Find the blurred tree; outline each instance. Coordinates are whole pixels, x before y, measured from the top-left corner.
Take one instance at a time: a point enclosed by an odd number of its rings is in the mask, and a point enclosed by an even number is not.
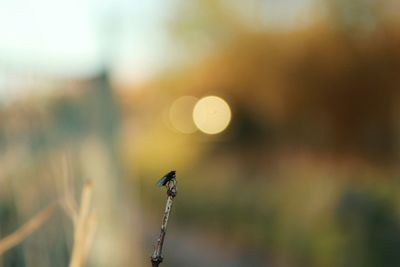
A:
[[[349,31],[349,34],[356,35],[359,33],[370,33],[378,29],[380,24],[384,18],[384,12],[387,7],[389,1],[385,0],[380,1],[368,0],[355,0],[351,1],[341,0],[327,0],[327,8],[332,20],[334,25],[339,27],[345,30]]]
[[[327,17],[336,18],[315,25],[307,29],[290,32],[281,32],[255,31],[245,25],[233,11],[227,16],[223,11],[228,9],[225,1],[209,1],[200,5],[189,4],[185,6],[184,14],[197,14],[196,24],[189,24],[192,18],[184,16],[175,22],[189,32],[203,31],[203,34],[196,37],[185,35],[185,31],[178,31],[185,41],[192,42],[201,48],[201,41],[208,38],[214,43],[213,49],[209,49],[201,62],[187,71],[180,85],[181,93],[191,87],[198,95],[217,94],[228,97],[228,101],[234,104],[234,113],[238,112],[235,122],[236,126],[243,124],[239,120],[250,116],[255,117],[252,128],[271,129],[270,133],[279,137],[279,141],[271,135],[265,136],[283,145],[297,145],[328,151],[334,153],[357,154],[370,159],[379,161],[392,160],[398,156],[398,109],[399,94],[396,88],[400,82],[395,71],[400,69],[400,57],[397,47],[400,42],[398,27],[387,27],[382,22],[385,13],[375,9],[375,2],[362,0],[354,2],[328,1],[331,12]],[[362,39],[354,37],[372,22],[376,30],[370,31]],[[235,140],[241,142],[247,136]],[[230,131],[240,130],[238,126]],[[213,39],[213,30],[217,36]]]

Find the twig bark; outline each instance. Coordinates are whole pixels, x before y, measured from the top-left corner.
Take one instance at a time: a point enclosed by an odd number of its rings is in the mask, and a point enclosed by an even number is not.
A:
[[[158,239],[153,253],[151,257],[151,262],[153,267],[158,267],[161,262],[163,261],[162,252],[168,221],[172,206],[174,198],[176,197],[177,193],[177,189],[176,185],[177,183],[175,178],[174,178],[168,182],[166,186],[167,188],[167,201],[162,221],[160,235]]]

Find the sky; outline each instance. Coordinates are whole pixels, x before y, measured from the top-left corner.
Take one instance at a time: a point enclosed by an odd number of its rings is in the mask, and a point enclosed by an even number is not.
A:
[[[22,68],[47,70],[51,73],[67,73],[73,75],[85,74],[94,72],[109,58],[110,50],[119,51],[114,57],[119,65],[131,64],[135,67],[149,69],[160,52],[162,45],[165,41],[162,26],[163,15],[166,11],[168,1],[156,0],[136,1],[120,0],[0,0],[0,68]]]
[[[146,79],[166,68],[168,63],[168,58],[173,51],[173,45],[169,39],[166,22],[173,13],[173,9],[179,1],[175,0],[0,0],[0,91],[2,82],[11,72],[28,71],[49,74],[49,75],[86,76],[95,73],[106,63],[130,80],[141,80]],[[267,23],[284,18],[292,18],[296,11],[304,9],[312,0],[283,0],[278,2],[273,0],[259,0],[265,3],[268,11],[265,15]],[[246,5],[247,1],[232,0],[242,10]]]

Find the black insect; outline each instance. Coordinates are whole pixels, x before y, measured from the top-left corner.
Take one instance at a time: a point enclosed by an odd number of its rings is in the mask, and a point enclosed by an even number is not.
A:
[[[159,187],[167,185],[169,181],[170,181],[175,178],[176,178],[176,171],[170,171],[159,180],[156,185],[158,186],[156,187]]]

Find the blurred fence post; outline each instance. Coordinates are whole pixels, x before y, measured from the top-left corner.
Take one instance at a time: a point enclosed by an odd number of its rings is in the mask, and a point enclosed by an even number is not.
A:
[[[92,179],[97,188],[94,197],[94,204],[98,218],[98,227],[94,244],[91,260],[97,267],[109,267],[142,266],[144,262],[140,244],[141,235],[140,224],[140,213],[136,188],[127,187],[121,164],[119,149],[119,137],[120,119],[117,104],[114,99],[108,79],[107,73],[104,72],[93,81],[94,87],[86,96],[90,110],[91,126],[87,139],[81,146],[81,161],[84,178]]]

